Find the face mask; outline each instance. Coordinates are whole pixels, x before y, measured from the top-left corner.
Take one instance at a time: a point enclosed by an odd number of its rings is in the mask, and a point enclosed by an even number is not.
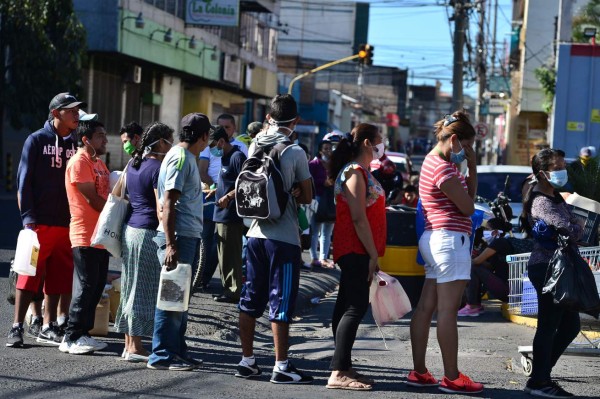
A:
[[[372,151],[373,159],[378,159],[382,157],[384,155],[385,147],[383,143],[380,143],[375,146],[370,146],[372,147]]]
[[[548,181],[554,188],[560,188],[564,186],[568,181],[568,175],[566,169],[562,169],[564,170],[545,172],[543,172],[548,174],[546,176]]]
[[[128,141],[123,144],[123,149],[127,154],[131,155],[136,149],[136,147],[129,141]]]
[[[493,232],[494,231],[486,230],[484,231],[483,232],[483,239],[487,242],[488,242],[494,237]]]
[[[329,161],[329,157],[325,155],[323,155],[322,154],[321,159],[326,162]]]
[[[461,150],[457,153],[455,153],[451,150],[450,156],[450,160],[452,163],[459,164],[463,162],[466,158],[465,152],[463,147],[462,146],[459,140],[459,145],[461,146]]]
[[[223,155],[223,149],[219,148],[216,146],[212,148],[210,148],[210,153],[215,157],[222,157]]]

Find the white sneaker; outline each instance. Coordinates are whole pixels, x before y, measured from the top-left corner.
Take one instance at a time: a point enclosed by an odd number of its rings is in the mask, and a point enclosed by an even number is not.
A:
[[[76,355],[81,354],[86,354],[93,353],[95,349],[92,345],[91,346],[85,336],[81,336],[76,342],[68,342],[64,341],[59,348],[59,350],[64,351],[60,348],[64,345],[69,347],[68,353]]]
[[[92,337],[90,336],[84,336],[87,342],[87,344],[93,347],[95,351],[99,351],[104,349],[109,345],[104,342],[98,341]]]
[[[60,352],[65,353],[69,353],[70,349],[71,345],[72,347],[72,342],[66,340],[66,337],[63,337],[63,339],[58,348]]]

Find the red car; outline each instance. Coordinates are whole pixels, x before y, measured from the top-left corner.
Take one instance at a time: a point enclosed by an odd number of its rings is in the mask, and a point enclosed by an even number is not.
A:
[[[387,152],[387,150],[382,158],[373,160],[370,165],[371,172],[383,168],[380,172],[381,174],[389,176],[399,172],[405,182],[409,182],[412,169],[412,162],[407,154],[398,152]]]

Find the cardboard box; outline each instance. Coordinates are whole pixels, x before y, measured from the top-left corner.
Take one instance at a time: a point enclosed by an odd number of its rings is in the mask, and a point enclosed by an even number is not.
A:
[[[93,336],[108,336],[109,323],[110,301],[108,296],[104,294],[97,306],[95,314],[95,320],[93,329],[89,331],[89,334]]]
[[[116,291],[114,287],[106,291],[109,297],[110,305],[109,307],[110,309],[109,321],[114,323],[117,311],[119,306],[120,300],[120,292]]]

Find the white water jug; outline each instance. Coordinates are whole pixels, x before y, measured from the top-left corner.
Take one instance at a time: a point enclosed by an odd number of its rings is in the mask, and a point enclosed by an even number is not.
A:
[[[40,245],[35,231],[31,229],[24,229],[19,233],[15,255],[14,262],[12,266],[13,269],[16,273],[29,276],[36,276],[38,258],[40,249]]]
[[[157,308],[162,310],[169,311],[183,312],[188,310],[192,273],[192,268],[190,264],[178,264],[175,269],[168,271],[165,265],[163,266],[160,276],[159,288],[157,302]]]

